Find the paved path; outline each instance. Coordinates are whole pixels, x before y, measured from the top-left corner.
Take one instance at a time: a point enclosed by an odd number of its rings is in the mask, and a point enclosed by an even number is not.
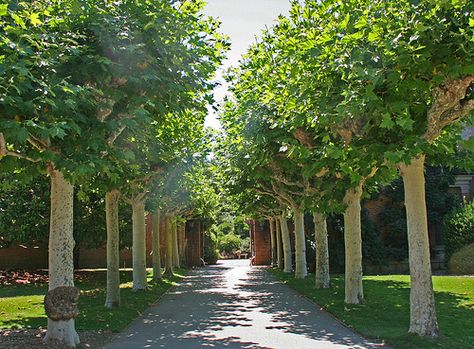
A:
[[[218,348],[295,349],[372,348],[381,347],[369,342],[342,325],[312,303],[279,281],[262,267],[249,267],[248,260],[223,261],[216,265],[191,271],[180,285],[173,289],[135,321],[106,348],[111,349],[160,348],[177,349]]]

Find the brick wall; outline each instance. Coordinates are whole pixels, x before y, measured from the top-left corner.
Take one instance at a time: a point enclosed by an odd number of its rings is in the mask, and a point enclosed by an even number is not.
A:
[[[270,231],[268,221],[255,221],[253,226],[254,230],[253,234],[254,255],[255,259],[254,261],[255,265],[269,265],[271,262],[271,242]]]

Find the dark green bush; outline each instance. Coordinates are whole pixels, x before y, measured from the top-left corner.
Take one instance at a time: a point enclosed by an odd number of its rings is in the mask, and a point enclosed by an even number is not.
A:
[[[445,217],[444,224],[444,236],[446,253],[448,258],[467,244],[474,243],[474,201],[454,210]]]
[[[219,256],[217,248],[217,240],[216,235],[209,230],[205,232],[204,237],[204,261],[208,264],[214,264],[218,261]]]

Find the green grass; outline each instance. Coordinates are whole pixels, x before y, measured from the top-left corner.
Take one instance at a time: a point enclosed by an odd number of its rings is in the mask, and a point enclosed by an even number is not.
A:
[[[105,330],[116,332],[123,330],[128,324],[162,295],[172,286],[183,277],[185,270],[179,269],[172,278],[164,279],[156,285],[149,283],[150,289],[146,291],[132,292],[132,271],[121,271],[121,304],[119,308],[109,310],[104,307],[105,299],[106,274],[104,270],[80,272],[80,278],[75,284],[82,291],[79,303],[80,314],[76,320],[76,327],[77,331],[96,330]],[[47,290],[47,285],[22,285],[20,286],[8,286],[0,288],[0,329],[27,328],[47,327],[47,318],[44,311],[43,300]],[[148,277],[151,283],[151,273]]]
[[[314,274],[303,280],[297,280],[291,275],[286,274],[279,270],[272,269],[271,272],[276,275],[284,282],[327,310],[348,326],[367,337],[384,341],[392,347],[401,349],[422,348],[474,348],[474,277],[433,276],[437,312],[441,335],[436,339],[418,337],[407,333],[409,325],[409,276],[403,275],[370,276],[364,277],[364,284],[365,304],[357,306],[349,306],[344,304],[344,281],[343,276],[332,276],[332,289],[318,290],[314,289]]]

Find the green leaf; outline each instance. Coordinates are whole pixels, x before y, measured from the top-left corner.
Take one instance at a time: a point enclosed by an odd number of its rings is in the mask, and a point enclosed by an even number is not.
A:
[[[382,121],[380,125],[381,128],[390,129],[391,129],[395,126],[395,122],[393,122],[393,121],[390,114],[389,113],[385,113],[383,114],[382,115]]]
[[[0,7],[0,17],[4,16],[8,14],[8,4],[1,4]]]
[[[33,26],[37,26],[41,24],[42,24],[42,22],[39,18],[39,15],[36,13],[32,13],[29,17],[30,21]]]
[[[378,32],[373,31],[369,33],[368,37],[368,41],[371,42],[375,41],[375,40],[379,39],[380,36]]]
[[[400,117],[396,119],[396,124],[403,128],[401,129],[408,130],[412,130],[413,128],[414,120],[408,117]]]

